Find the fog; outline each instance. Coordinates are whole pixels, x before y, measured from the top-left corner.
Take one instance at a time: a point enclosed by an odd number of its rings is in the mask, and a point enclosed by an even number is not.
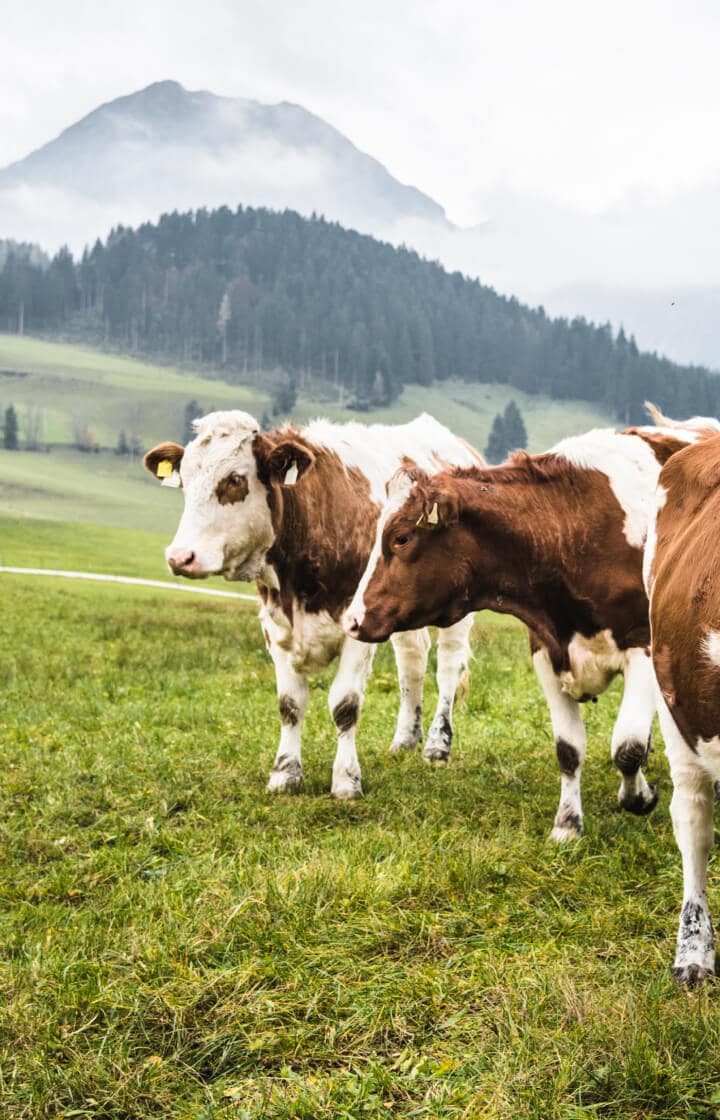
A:
[[[623,323],[646,345],[667,349],[674,357],[720,363],[720,344],[711,325],[701,329],[720,285],[719,245],[720,151],[714,140],[720,105],[720,8],[705,0],[639,0],[631,5],[609,0],[591,6],[556,0],[538,6],[529,0],[382,3],[370,0],[360,7],[313,0],[299,7],[288,2],[161,0],[149,7],[137,0],[93,6],[73,0],[58,6],[39,0],[4,13],[5,58],[0,77],[0,167],[21,158],[99,104],[168,76],[189,88],[305,106],[382,163],[399,182],[412,184],[442,206],[460,233],[439,222],[410,219],[323,143],[290,150],[282,138],[256,137],[239,151],[176,143],[149,150],[140,133],[97,163],[64,170],[43,183],[6,186],[0,193],[0,234],[77,248],[119,222],[134,224],[171,207],[246,203],[316,211],[366,232],[412,245],[507,292],[566,314],[582,313]]]

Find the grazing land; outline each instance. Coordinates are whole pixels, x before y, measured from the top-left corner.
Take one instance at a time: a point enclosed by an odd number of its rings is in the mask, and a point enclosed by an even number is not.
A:
[[[0,334],[0,405],[14,404],[20,413],[29,408],[39,408],[43,415],[42,442],[72,444],[77,428],[87,428],[99,446],[115,448],[121,430],[151,443],[182,436],[184,408],[190,399],[197,399],[208,411],[212,408],[240,408],[261,414],[269,399],[262,391],[198,377],[192,373],[78,346],[4,334]]]
[[[449,768],[429,769],[417,754],[392,758],[387,750],[396,702],[391,652],[380,649],[358,735],[367,796],[355,803],[333,803],[328,794],[335,738],[326,711],[327,677],[314,682],[306,727],[305,786],[300,796],[272,798],[264,790],[277,739],[273,673],[251,605],[153,591],[0,575],[3,609],[0,655],[0,1092],[3,1119],[159,1117],[177,1120],[330,1120],[388,1116],[501,1120],[720,1118],[717,1066],[720,1032],[715,991],[680,992],[670,977],[681,875],[668,816],[670,782],[660,750],[651,757],[649,776],[660,784],[661,804],[651,818],[638,819],[615,812],[616,779],[607,748],[619,689],[587,708],[590,741],[585,786],[587,834],[578,846],[558,848],[547,842],[559,787],[548,721],[519,624],[483,615],[477,628],[471,686],[457,713],[457,739]],[[43,544],[26,521],[13,527],[12,560],[23,550],[22,531],[59,566],[70,567],[77,544],[66,529]],[[95,527],[87,555],[109,562],[116,541]]]
[[[263,386],[268,376],[260,372],[244,386],[78,346],[0,333],[0,407],[13,403],[21,414],[29,408],[41,409],[44,419],[43,442],[72,444],[77,427],[87,426],[100,446],[115,448],[120,431],[140,437],[144,445],[182,436],[184,408],[190,399],[197,400],[204,412],[216,408],[241,408],[259,417],[269,409],[269,397]],[[302,422],[320,414],[332,419],[390,423],[408,420],[426,410],[481,447],[485,447],[494,415],[515,398],[525,416],[530,450],[541,451],[563,436],[597,426],[613,426],[611,414],[587,402],[555,401],[545,396],[535,396],[507,387],[450,380],[425,387],[409,385],[392,405],[366,413],[352,412],[334,402],[327,387],[319,386],[315,399],[302,391],[294,415]]]

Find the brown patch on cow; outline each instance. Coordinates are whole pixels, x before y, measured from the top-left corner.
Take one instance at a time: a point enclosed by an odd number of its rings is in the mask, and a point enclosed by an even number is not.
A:
[[[372,500],[369,481],[359,469],[346,467],[334,452],[310,440],[292,428],[256,435],[253,445],[259,479],[265,485],[276,538],[268,554],[268,562],[275,570],[282,591],[267,593],[273,603],[279,605],[292,622],[294,602],[298,602],[309,612],[328,611],[337,621],[350,602],[367,563],[373,545],[379,508]],[[291,486],[283,485],[284,472],[293,461],[298,464],[298,484]]]
[[[694,749],[698,738],[709,739],[720,733],[720,669],[708,656],[705,646],[709,631],[720,631],[720,552],[718,527],[720,523],[720,438],[716,436],[686,448],[671,459],[662,470],[659,483],[666,493],[665,502],[657,517],[656,547],[653,563],[653,598],[651,612],[653,635],[653,662],[659,685],[676,725],[688,744]]]
[[[359,714],[359,697],[357,693],[350,693],[333,708],[332,717],[339,732],[348,732],[354,727],[358,720]]]
[[[178,471],[184,454],[184,447],[172,442],[166,442],[158,445],[146,453],[143,460],[143,464],[148,471],[156,477],[158,465],[162,460],[168,460],[172,465],[173,471]]]
[[[560,808],[554,822],[555,828],[565,829],[573,831],[580,837],[583,832],[583,824],[580,815],[568,805],[563,805]]]
[[[283,484],[288,471],[294,465],[297,469],[297,482],[315,463],[315,451],[310,441],[292,428],[287,428],[279,431],[267,433],[257,433],[253,442],[253,451],[257,462],[258,476],[263,483]]]
[[[571,776],[575,774],[579,764],[579,754],[576,748],[560,737],[556,742],[556,753],[561,773]]]
[[[244,501],[247,496],[249,489],[248,479],[245,475],[241,475],[236,472],[232,472],[219,482],[216,489],[216,496],[220,505],[224,505],[233,504]]]
[[[628,428],[622,434],[637,436],[649,445],[659,463],[663,466],[669,458],[687,446],[687,440],[682,438],[664,433],[645,430],[641,428]]]
[[[638,740],[629,740],[618,747],[613,759],[614,764],[625,777],[632,777],[647,762],[648,745]]]
[[[278,699],[281,720],[283,724],[291,726],[296,726],[299,719],[299,707],[296,701],[291,697],[286,694],[281,694]]]

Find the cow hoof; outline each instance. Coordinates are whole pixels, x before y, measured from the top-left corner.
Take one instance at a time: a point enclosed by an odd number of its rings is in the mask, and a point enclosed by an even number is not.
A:
[[[299,768],[292,770],[273,770],[269,777],[267,788],[271,793],[294,793],[298,792],[302,782],[302,770]]]
[[[554,826],[550,835],[550,839],[556,843],[561,843],[575,842],[581,839],[582,835],[582,830],[571,826],[559,826]]]
[[[416,750],[419,744],[418,740],[407,739],[409,740],[393,740],[389,749],[391,753],[397,754]]]
[[[640,794],[628,798],[624,798],[619,797],[619,805],[622,809],[635,815],[642,816],[650,814],[658,803],[659,795],[656,786],[648,786],[650,794],[649,798],[644,797]]]
[[[423,754],[424,760],[432,764],[447,764],[450,756],[450,751],[448,747],[441,745],[433,746],[429,744],[425,747]]]
[[[333,797],[340,800],[352,800],[362,796],[362,787],[360,775],[346,772],[341,775],[334,777],[331,792]]]
[[[690,964],[682,967],[674,967],[673,972],[674,978],[679,985],[689,988],[693,988],[706,982],[715,980],[715,974],[713,970],[704,967],[698,964]]]

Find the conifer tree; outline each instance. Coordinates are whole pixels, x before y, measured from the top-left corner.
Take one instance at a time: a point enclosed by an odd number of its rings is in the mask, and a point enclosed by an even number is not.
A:
[[[507,443],[505,431],[505,423],[504,416],[498,413],[495,416],[484,454],[489,463],[493,464],[497,464],[501,462],[505,459],[507,452]]]
[[[18,421],[17,412],[12,404],[6,408],[4,416],[4,434],[3,445],[6,450],[18,450],[19,446],[18,437]]]
[[[506,443],[506,455],[509,451],[526,448],[527,443],[527,433],[521,412],[514,400],[510,400],[503,414],[504,428],[504,435]]]

